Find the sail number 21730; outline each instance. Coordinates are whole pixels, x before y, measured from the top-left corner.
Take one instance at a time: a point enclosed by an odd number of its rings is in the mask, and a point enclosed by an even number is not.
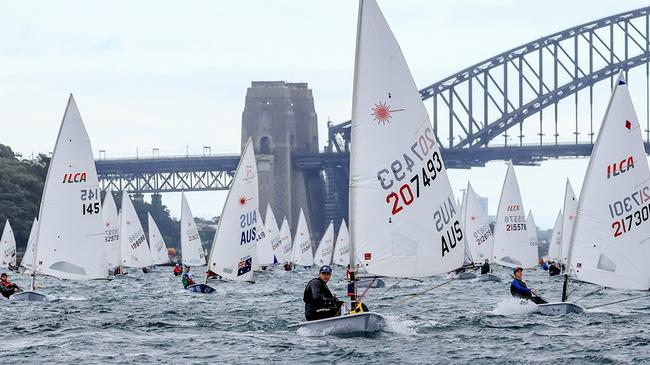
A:
[[[98,187],[93,189],[81,189],[80,194],[80,199],[82,202],[82,215],[99,214],[101,209],[100,202],[99,203],[100,196]]]

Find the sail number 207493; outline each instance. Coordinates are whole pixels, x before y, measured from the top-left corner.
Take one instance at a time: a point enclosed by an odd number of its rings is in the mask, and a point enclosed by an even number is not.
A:
[[[421,194],[420,190],[431,185],[431,182],[437,178],[439,172],[444,168],[438,151],[434,149],[435,145],[435,140],[431,129],[427,128],[421,136],[411,145],[410,150],[404,151],[401,158],[394,161],[390,164],[390,170],[385,168],[378,171],[377,176],[379,183],[384,190],[389,190],[401,181],[405,181],[399,188],[390,192],[386,197],[386,202],[391,210],[391,214],[395,215],[404,209],[404,207],[412,204],[415,199],[419,198]]]
[[[80,189],[80,199],[82,202],[82,215],[100,214],[101,209],[100,202],[99,203],[100,196],[98,187],[93,189]]]

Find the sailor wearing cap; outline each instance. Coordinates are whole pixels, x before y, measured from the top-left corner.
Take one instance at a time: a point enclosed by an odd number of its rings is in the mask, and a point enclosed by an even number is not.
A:
[[[304,291],[303,300],[305,303],[305,316],[308,321],[328,318],[336,316],[340,314],[340,309],[343,302],[338,300],[330,291],[327,284],[331,277],[332,270],[329,265],[325,265],[320,268],[318,277],[309,281]]]

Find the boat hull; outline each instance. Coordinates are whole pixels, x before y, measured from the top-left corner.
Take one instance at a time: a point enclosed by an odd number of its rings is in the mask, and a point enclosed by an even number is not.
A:
[[[460,273],[457,278],[460,280],[465,280],[474,279],[478,276],[475,273],[471,272],[462,272],[464,273]]]
[[[208,285],[204,284],[191,284],[193,285],[189,285],[186,289],[191,292],[208,294],[216,292],[215,291],[215,289]]]
[[[501,278],[495,275],[491,274],[483,274],[478,277],[478,281],[487,281],[500,282],[502,281]]]
[[[577,304],[565,302],[559,302],[553,303],[541,304],[537,305],[537,310],[540,314],[553,316],[570,314],[571,313],[575,313],[579,314],[585,312],[585,309]]]
[[[21,291],[23,292],[16,293],[12,295],[11,294],[10,300],[15,301],[39,301],[41,302],[48,301],[48,299],[46,295],[42,294],[32,291]]]
[[[289,329],[304,330],[309,335],[315,336],[330,335],[352,334],[357,333],[366,333],[380,331],[386,324],[384,317],[377,313],[371,312],[340,316],[319,320],[302,322],[288,326]]]
[[[385,283],[382,279],[378,278],[377,278],[373,280],[371,279],[362,279],[357,281],[357,285],[361,287],[367,287],[372,280],[372,284],[369,286],[372,288],[384,288],[386,284]]]

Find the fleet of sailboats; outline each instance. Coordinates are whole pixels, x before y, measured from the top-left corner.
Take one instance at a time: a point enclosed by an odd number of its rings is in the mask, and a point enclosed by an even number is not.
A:
[[[197,227],[184,192],[181,199],[180,240],[183,266],[205,267],[224,282],[254,282],[254,270],[281,263],[296,268],[336,264],[348,268],[350,306],[335,317],[288,326],[333,334],[380,331],[386,324],[382,314],[369,310],[358,290],[364,273],[372,283],[380,277],[425,278],[493,262],[508,268],[536,268],[540,243],[532,210],[527,217],[513,163],[508,163],[493,230],[490,226],[490,218],[469,181],[460,203],[453,194],[440,147],[402,51],[375,0],[360,0],[357,33],[352,106],[349,199],[349,225],[342,220],[336,237],[334,223],[330,220],[315,251],[305,215],[301,208],[293,238],[286,216],[279,228],[270,203],[263,221],[260,211],[259,182],[253,140],[248,138],[223,207],[207,260]],[[571,280],[617,289],[650,291],[650,203],[650,172],[640,127],[622,70],[618,76],[595,144],[578,199],[567,178],[563,203],[555,221],[547,257],[566,265],[561,301],[536,305],[540,313],[554,315],[585,312],[585,308],[568,301]],[[34,219],[21,265],[32,275],[31,289],[12,295],[11,300],[43,301],[48,298],[35,290],[36,275],[83,281],[108,278],[110,268],[147,268],[170,263],[167,246],[153,217],[147,212],[148,239],[128,192],[122,191],[119,213],[111,192],[106,193],[103,205],[90,141],[74,98],[70,95],[50,162],[38,216]],[[16,268],[16,241],[8,219],[0,237],[0,268]],[[206,282],[187,286],[190,291],[204,293],[215,292]],[[496,275],[486,274],[483,281],[501,281]]]

